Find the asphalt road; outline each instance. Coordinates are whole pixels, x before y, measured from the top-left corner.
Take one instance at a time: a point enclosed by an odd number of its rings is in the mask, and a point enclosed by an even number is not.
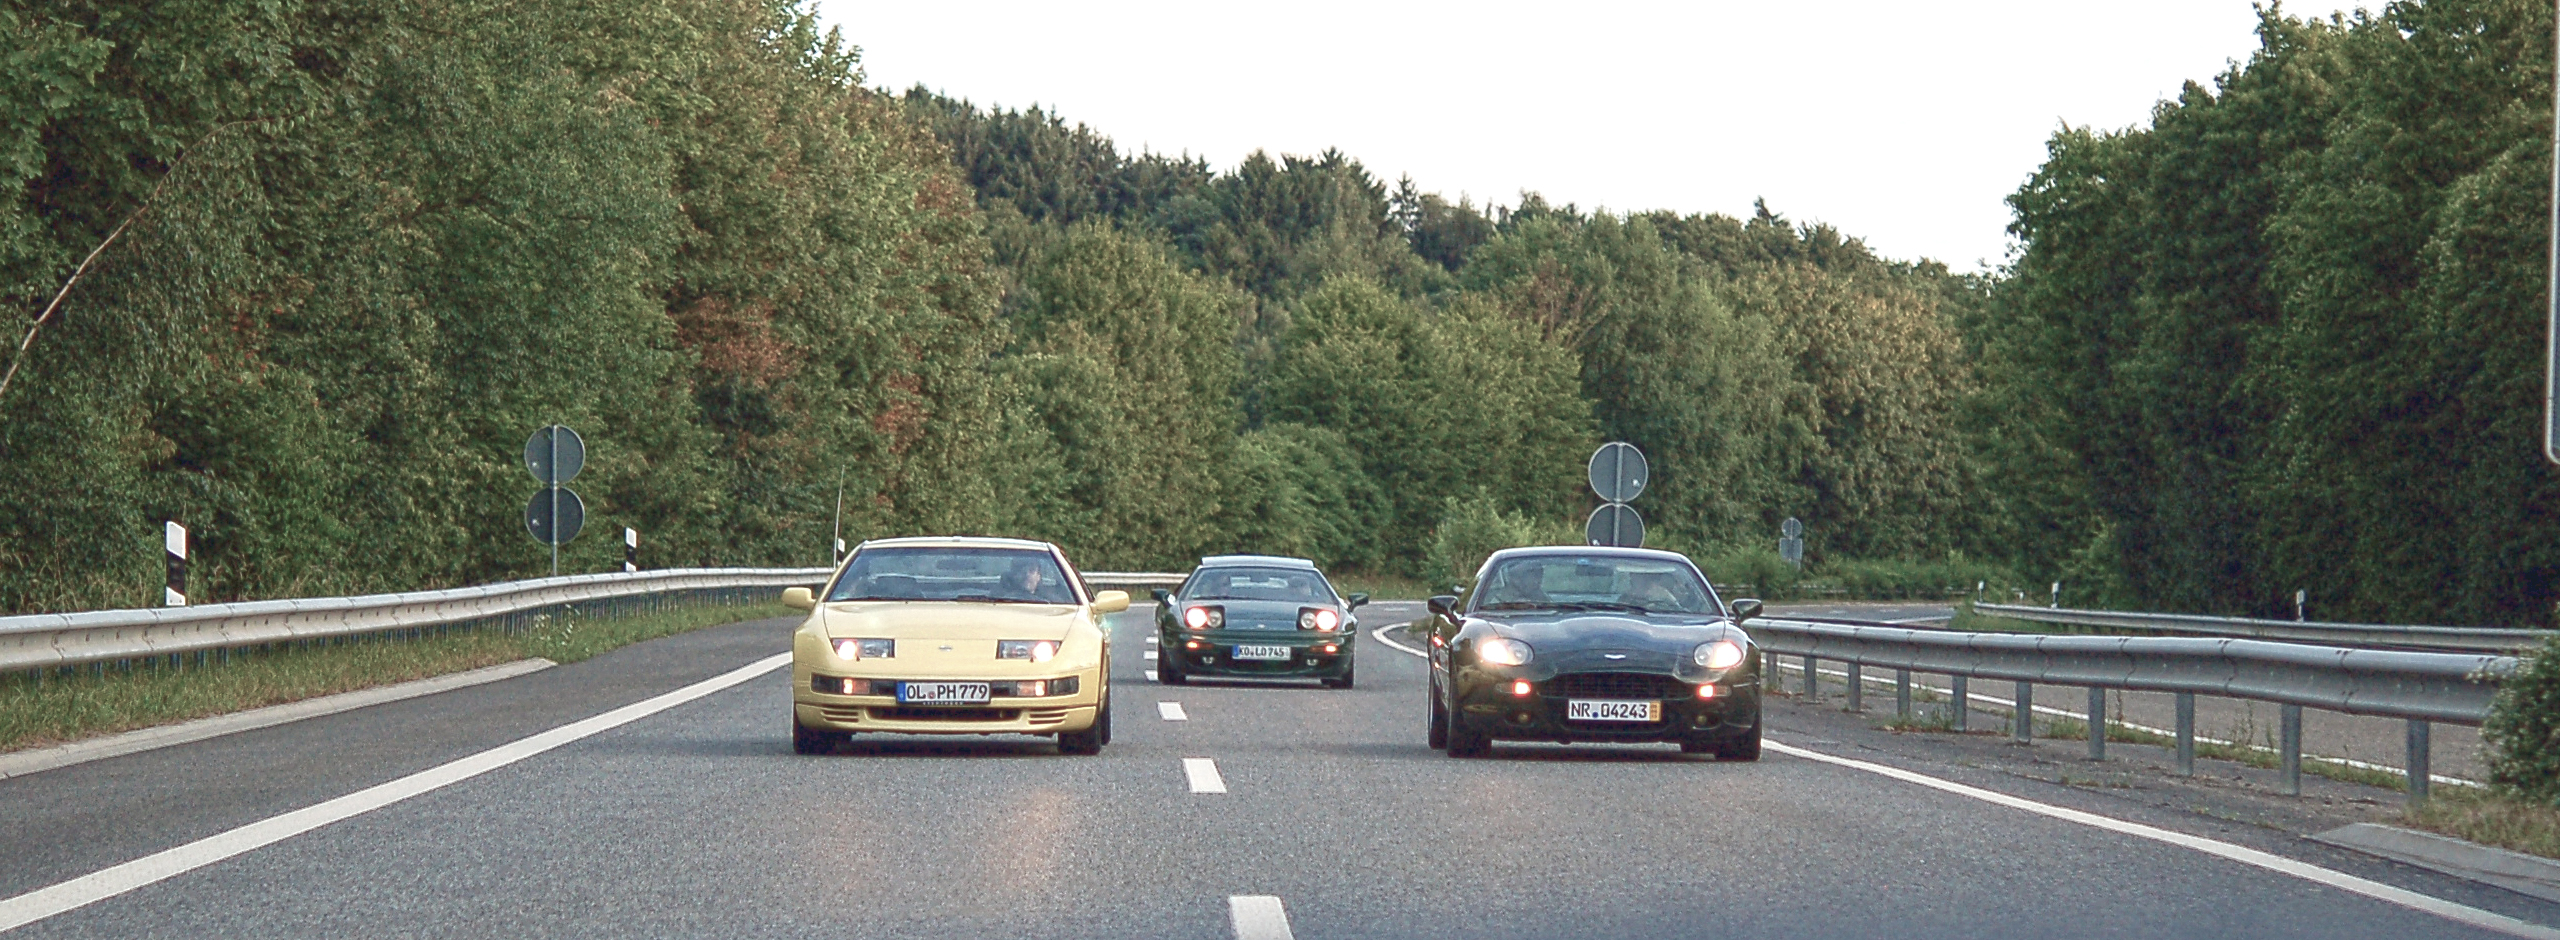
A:
[[[1455,761],[1422,746],[1422,661],[1363,637],[1359,689],[1235,683],[1163,687],[1144,680],[1147,613],[1116,617],[1115,742],[1096,758],[1064,757],[1034,739],[871,739],[820,758],[789,753],[787,671],[770,672],[475,775],[200,865],[169,863],[167,877],[25,925],[22,937],[1219,937],[1254,936],[1282,917],[1295,937],[2454,937],[2499,935],[2334,884],[2369,884],[2543,924],[2560,923],[2560,907],[2299,842],[2282,834],[2029,782],[1844,740],[1836,711],[1783,702],[1770,713],[1771,742],[1866,762],[1856,766],[1775,752],[1757,764],[1718,763],[1668,749],[1503,744],[1492,761]],[[28,892],[278,817],[718,676],[785,650],[789,624],[772,620],[667,638],[515,680],[0,782],[0,911],[25,908]],[[2331,883],[2066,818],[2073,809],[2337,873]],[[1362,613],[1371,626],[1413,616],[1419,606],[1383,604]],[[1971,794],[1885,774],[1896,768],[1977,788]]]

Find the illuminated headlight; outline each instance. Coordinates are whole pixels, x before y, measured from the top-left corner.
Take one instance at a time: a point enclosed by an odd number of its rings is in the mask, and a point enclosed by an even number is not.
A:
[[[833,640],[833,648],[840,659],[851,660],[882,658],[894,658],[894,640],[882,638],[841,638]]]
[[[1022,659],[1037,663],[1046,662],[1053,658],[1059,650],[1057,641],[1041,640],[1000,640],[997,649],[997,659]]]
[[[1223,607],[1190,607],[1184,612],[1184,623],[1193,630],[1210,630],[1222,628],[1224,623]]]
[[[1300,629],[1330,632],[1338,628],[1341,622],[1339,613],[1329,608],[1302,608],[1298,617],[1298,625]]]
[[[1739,645],[1728,639],[1721,639],[1698,646],[1693,652],[1693,662],[1710,670],[1722,670],[1729,669],[1741,663],[1744,657],[1744,652]]]
[[[1476,647],[1479,658],[1485,662],[1508,666],[1526,665],[1533,657],[1535,653],[1530,646],[1520,641],[1502,637],[1490,637],[1477,642]]]

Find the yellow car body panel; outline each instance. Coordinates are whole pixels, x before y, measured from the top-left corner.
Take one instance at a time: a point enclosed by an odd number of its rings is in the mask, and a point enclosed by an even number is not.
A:
[[[792,675],[795,718],[812,731],[918,734],[1054,734],[1092,729],[1108,693],[1109,637],[1091,603],[1044,604],[961,601],[857,601],[817,604],[794,634]],[[1078,689],[1072,694],[1035,697],[992,697],[987,704],[909,707],[892,695],[843,695],[825,691],[824,679],[1002,681],[1078,679]],[[850,659],[837,656],[833,640],[860,638],[894,640],[896,653],[888,658]],[[1058,652],[1045,662],[996,658],[999,640],[1055,641]],[[952,539],[899,543],[976,546],[975,540]]]

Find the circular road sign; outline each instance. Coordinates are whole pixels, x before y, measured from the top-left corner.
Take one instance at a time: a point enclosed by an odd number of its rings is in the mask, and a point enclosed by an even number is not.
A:
[[[526,443],[524,453],[525,465],[537,481],[547,486],[562,485],[575,478],[583,468],[586,453],[582,438],[570,428],[555,424],[536,430]]]
[[[1640,515],[1634,508],[1621,503],[1607,503],[1593,511],[1586,524],[1586,543],[1595,546],[1626,547],[1642,547],[1644,540],[1644,524]]]
[[[535,493],[526,506],[525,521],[528,532],[540,543],[556,546],[573,540],[583,528],[584,507],[582,499],[573,491],[565,487],[547,487]]]
[[[1623,442],[1611,442],[1600,447],[1591,457],[1588,466],[1588,479],[1593,492],[1606,502],[1619,503],[1632,501],[1644,490],[1649,473],[1649,465],[1643,453],[1633,445]]]
[[[1803,525],[1796,517],[1789,517],[1782,522],[1781,529],[1782,537],[1788,539],[1801,539],[1803,532]]]

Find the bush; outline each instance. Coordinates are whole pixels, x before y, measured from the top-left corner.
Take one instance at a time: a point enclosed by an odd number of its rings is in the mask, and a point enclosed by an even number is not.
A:
[[[1565,524],[1535,522],[1522,513],[1505,510],[1487,489],[1480,487],[1467,498],[1446,497],[1440,523],[1434,528],[1428,552],[1428,573],[1436,589],[1471,578],[1488,556],[1504,548],[1551,544],[1579,544],[1578,534]]]
[[[2560,805],[2560,654],[2560,638],[2555,638],[2526,658],[2518,670],[2503,681],[2480,734],[2488,757],[2489,780],[2495,788],[2517,798],[2543,805]]]

